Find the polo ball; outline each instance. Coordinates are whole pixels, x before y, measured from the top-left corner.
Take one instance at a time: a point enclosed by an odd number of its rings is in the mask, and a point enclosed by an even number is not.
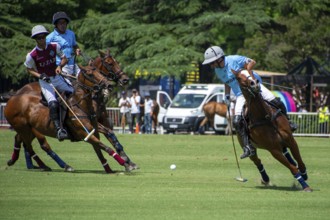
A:
[[[171,170],[175,170],[176,169],[176,165],[174,164],[173,163],[170,167]]]

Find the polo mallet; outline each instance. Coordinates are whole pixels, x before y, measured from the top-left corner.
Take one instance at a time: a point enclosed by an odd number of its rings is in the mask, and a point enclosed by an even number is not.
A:
[[[54,90],[60,98],[64,103],[66,106],[75,117],[77,120],[81,125],[84,129],[86,131],[87,135],[84,139],[85,142],[87,142],[90,137],[94,134],[95,130],[94,128],[90,133],[88,130],[83,124],[77,116],[69,106],[66,102],[61,95],[54,86],[50,82],[50,84]]]
[[[243,179],[241,172],[240,166],[239,164],[237,155],[236,150],[235,144],[233,136],[232,121],[230,111],[230,102],[228,106],[227,105],[227,110],[228,114],[229,122],[231,133],[231,135],[233,146],[236,162],[238,169],[239,173],[239,177],[234,178],[238,181],[242,182],[246,182],[248,180],[244,178]]]

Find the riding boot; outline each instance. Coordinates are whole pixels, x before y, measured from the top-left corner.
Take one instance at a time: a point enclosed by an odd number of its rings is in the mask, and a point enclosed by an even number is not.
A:
[[[241,138],[243,142],[243,154],[239,157],[242,159],[255,155],[256,153],[254,146],[251,143],[248,136],[244,120],[242,116],[237,116],[239,115],[235,116],[234,115],[234,119],[233,123],[235,127],[237,135],[239,135]]]
[[[290,128],[293,133],[298,128],[297,124],[296,124],[290,120],[289,116],[287,115],[287,111],[285,106],[283,102],[278,98],[276,98],[271,101],[271,102],[274,106],[280,109],[282,113],[283,113],[289,122]]]
[[[68,138],[68,136],[67,131],[63,128],[61,128],[61,125],[58,112],[59,106],[57,102],[54,101],[49,103],[50,115],[50,117],[53,122],[57,132],[57,138],[61,141]]]

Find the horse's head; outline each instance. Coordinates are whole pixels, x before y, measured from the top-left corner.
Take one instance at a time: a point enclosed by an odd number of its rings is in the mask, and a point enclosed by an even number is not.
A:
[[[259,80],[254,77],[254,75],[249,73],[249,71],[245,70],[237,71],[237,72],[233,70],[232,71],[240,85],[241,89],[244,89],[250,91],[248,92],[256,93],[260,91],[260,87]]]
[[[97,67],[100,71],[104,75],[122,86],[126,85],[129,81],[129,77],[123,72],[119,64],[112,55],[111,55],[109,50],[108,49],[106,53],[99,51],[100,55],[100,57],[96,58],[93,63],[93,65]]]
[[[86,87],[93,88],[93,90],[97,92],[103,90],[101,89],[106,89],[110,91],[111,92],[113,87],[112,82],[113,81],[111,81],[100,73],[95,67],[91,66],[87,66],[83,67],[84,66],[79,66],[81,70],[78,76],[78,82]]]

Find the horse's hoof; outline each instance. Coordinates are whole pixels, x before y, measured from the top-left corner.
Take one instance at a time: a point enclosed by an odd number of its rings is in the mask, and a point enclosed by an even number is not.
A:
[[[69,165],[65,165],[64,170],[66,172],[74,172],[75,171],[74,168]]]
[[[133,170],[140,169],[140,167],[136,164],[130,161],[129,164],[132,168],[133,166]]]
[[[125,171],[128,172],[132,171],[134,169],[133,166],[129,165],[131,164],[126,163],[124,164],[125,168]]]
[[[261,180],[261,184],[265,186],[272,186],[271,182],[269,181],[264,181],[262,178]]]
[[[16,161],[12,160],[11,158],[9,161],[8,159],[7,165],[10,166],[14,165]]]
[[[307,187],[302,190],[305,192],[312,192],[313,190],[309,187]]]

